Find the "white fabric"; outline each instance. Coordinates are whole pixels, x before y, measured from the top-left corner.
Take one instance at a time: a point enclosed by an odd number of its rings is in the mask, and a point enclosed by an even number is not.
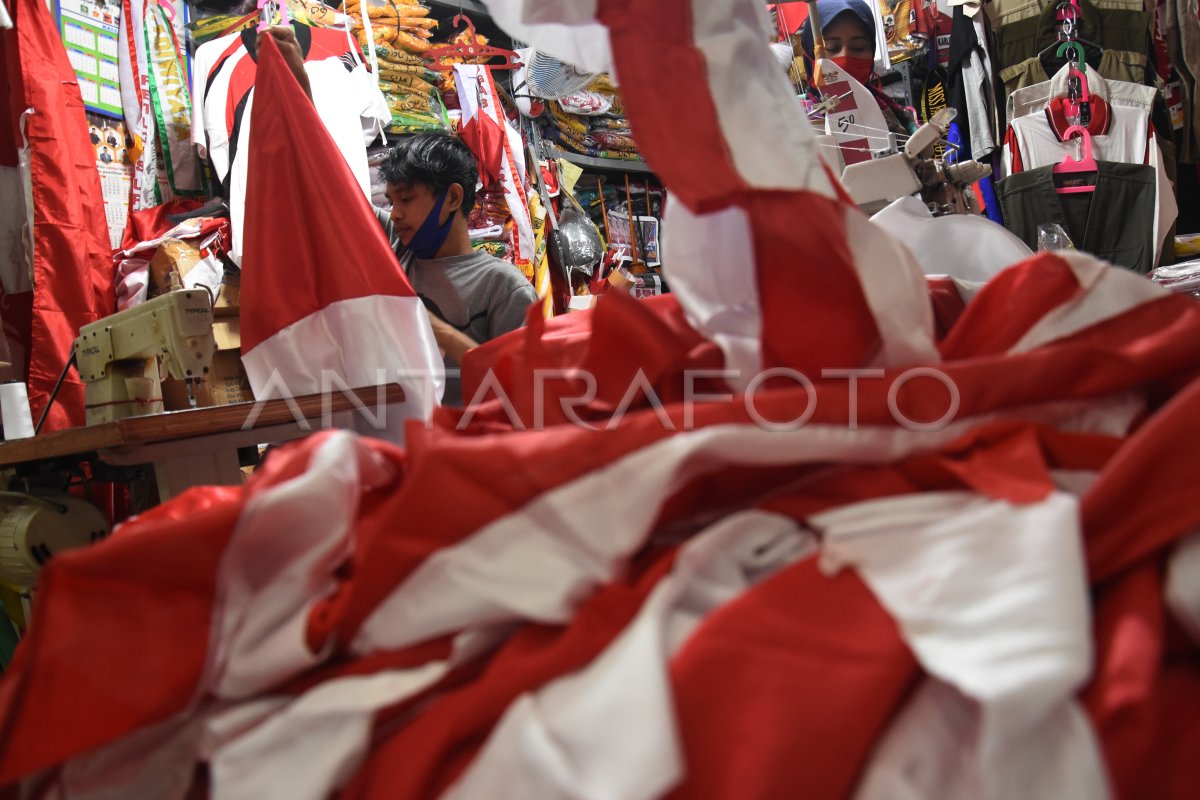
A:
[[[5,5],[4,0],[0,0],[0,29],[9,29],[13,27],[12,19]]]
[[[486,797],[498,800],[613,798],[647,800],[663,796],[685,773],[668,672],[669,660],[709,612],[735,599],[739,594],[815,549],[815,537],[801,532],[792,518],[760,511],[743,511],[728,516],[684,544],[669,575],[657,584],[634,620],[584,669],[525,694],[511,704],[468,769],[442,797],[451,800]]]
[[[677,296],[690,324],[706,338],[716,343],[724,353],[726,367],[739,375],[732,383],[736,389],[745,389],[751,377],[761,369],[761,335],[762,317],[756,281],[730,265],[753,264],[754,255],[748,215],[742,208],[730,207],[713,213],[695,215],[681,203],[668,202],[665,207],[662,231],[663,262],[669,266],[672,293]]]
[[[810,517],[809,525],[823,534],[822,563],[833,569],[852,565],[898,624],[902,635],[927,673],[957,690],[920,692],[882,741],[858,791],[858,798],[937,796],[961,798],[1101,798],[1108,795],[1104,765],[1097,742],[1073,695],[1092,672],[1090,605],[1077,498],[1054,492],[1041,502],[1018,506],[965,492],[933,492],[853,504]],[[957,748],[936,747],[938,740],[960,742]],[[937,735],[938,726],[952,725],[953,735]]]
[[[1091,136],[1092,153],[1094,160],[1139,164],[1149,163],[1149,112],[1127,106],[1110,106],[1111,123],[1107,133]],[[1010,128],[1014,135],[1023,171],[1059,163],[1069,154],[1077,158],[1080,148],[1074,140],[1061,142],[1043,114],[1035,114],[1011,120]],[[1015,157],[1007,144],[1005,150],[1005,174],[1012,174]]]
[[[378,455],[357,446],[349,434],[338,432],[331,435],[313,455],[310,469],[297,477],[252,496],[244,508],[222,556],[214,608],[214,642],[223,642],[223,649],[212,655],[206,682],[215,696],[234,699],[250,697],[322,661],[322,657],[307,647],[304,633],[311,605],[336,588],[334,573],[352,552],[352,531],[360,497],[372,487],[389,481],[393,468]],[[287,549],[281,549],[278,537],[270,538],[268,530],[288,530]],[[276,543],[268,549],[261,545],[268,540]]]
[[[917,197],[905,197],[897,200],[871,217],[871,222],[888,232],[911,250],[917,262],[927,275],[945,275],[968,281],[986,282],[1004,269],[1032,256],[1030,248],[1010,231],[982,217],[967,215],[949,215],[936,218]]]
[[[722,133],[736,169],[749,186],[757,188],[803,189],[832,198],[834,192],[822,165],[812,128],[786,74],[778,69],[768,45],[772,32],[764,4],[752,2],[723,3],[699,2],[691,4],[693,42],[704,55],[706,75]],[[771,147],[763,147],[762,142],[771,142]]]
[[[241,34],[232,34],[203,44],[194,55],[192,85],[197,87],[193,100],[192,139],[202,155],[211,158],[218,178],[228,186],[231,227],[230,257],[241,264],[247,174],[254,89],[250,89],[237,133],[236,152],[231,160],[231,141],[225,113],[231,78],[239,61],[250,56],[242,45],[221,66],[210,86],[209,76],[219,57]],[[304,61],[311,88],[314,107],[355,177],[365,197],[370,198],[370,177],[366,148],[391,120],[390,111],[371,74],[360,61],[349,71],[341,58],[328,58]]]
[[[1195,642],[1200,643],[1200,533],[1193,533],[1177,545],[1170,558],[1167,573],[1165,592],[1166,606]]]
[[[434,684],[447,673],[453,661],[429,663],[412,669],[385,671],[330,680],[316,686],[241,735],[233,738],[211,755],[211,800],[324,800],[352,774],[369,748],[374,714],[381,709],[412,696]]]
[[[1046,108],[1051,97],[1066,96],[1069,66],[1063,66],[1050,80],[1017,89],[1009,95],[1007,107],[1007,118],[1011,120],[1038,112]],[[1120,81],[1107,81],[1093,67],[1087,66],[1086,71],[1090,95],[1112,103],[1150,110],[1156,92],[1154,88]]]
[[[338,301],[282,329],[242,354],[241,359],[255,397],[260,400],[382,385],[395,382],[404,388],[405,402],[381,409],[359,409],[339,421],[339,427],[352,427],[366,435],[402,443],[405,419],[429,419],[434,405],[440,401],[445,383],[442,361],[424,305],[417,297],[375,295]]]
[[[1156,139],[1150,149],[1150,164],[1155,168],[1157,189],[1155,205],[1154,244],[1155,248],[1154,263],[1156,267],[1162,262],[1162,257],[1167,247],[1174,247],[1171,239],[1172,227],[1178,216],[1178,206],[1174,188],[1166,172],[1161,149]]]
[[[971,158],[981,161],[995,151],[995,97],[992,87],[992,73],[986,51],[981,46],[968,54],[964,62],[962,70],[969,125]],[[986,42],[986,33],[981,32],[982,17],[976,17],[973,21],[981,43]]]
[[[608,30],[605,26],[595,21],[596,9],[595,0],[482,0],[493,21],[513,39],[534,44],[538,50],[585,71],[613,73],[613,62]]]
[[[932,364],[941,361],[940,355],[934,343],[934,318],[924,275],[908,250],[903,247],[900,240],[885,234],[871,224],[868,217],[856,208],[846,207],[846,238],[863,293],[879,331],[882,346],[869,366],[878,367],[896,367],[914,364]]]

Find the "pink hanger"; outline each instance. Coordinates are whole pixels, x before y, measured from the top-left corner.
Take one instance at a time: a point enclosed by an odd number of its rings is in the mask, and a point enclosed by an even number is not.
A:
[[[274,11],[277,9],[281,17],[279,25],[285,26],[289,24],[289,14],[286,0],[258,0],[257,5],[259,13],[260,19],[257,31],[262,31],[272,26],[272,20],[274,16]]]
[[[1070,140],[1076,135],[1080,136],[1082,158],[1077,160],[1069,153],[1064,157],[1063,161],[1052,168],[1052,174],[1056,175],[1094,173],[1098,172],[1098,166],[1092,155],[1091,136],[1087,129],[1081,126],[1076,125],[1068,128],[1064,134],[1065,140]],[[1060,194],[1090,192],[1095,192],[1095,184],[1084,186],[1069,186],[1056,188],[1056,193]]]

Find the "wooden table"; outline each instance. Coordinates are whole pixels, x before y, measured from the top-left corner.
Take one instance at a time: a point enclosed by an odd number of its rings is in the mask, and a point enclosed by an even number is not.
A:
[[[70,429],[0,443],[0,468],[94,454],[98,459],[113,465],[153,464],[161,501],[195,485],[237,485],[242,478],[237,456],[238,448],[255,445],[276,444],[305,436],[323,427],[330,427],[332,415],[364,406],[368,409],[404,402],[404,391],[396,384],[328,394],[242,403],[127,418],[97,425]]]

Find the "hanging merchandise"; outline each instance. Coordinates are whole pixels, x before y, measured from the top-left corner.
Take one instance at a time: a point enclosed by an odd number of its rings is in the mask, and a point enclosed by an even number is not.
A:
[[[148,86],[158,147],[165,167],[167,183],[173,195],[183,197],[203,195],[200,168],[191,140],[191,99],[183,57],[173,24],[174,8],[158,0],[151,0],[146,8],[144,28],[146,40]]]
[[[1049,222],[1062,226],[1075,247],[1137,272],[1148,273],[1157,263],[1161,243],[1175,216],[1161,194],[1158,147],[1149,136],[1148,114],[1142,109],[1108,103],[1108,84],[1086,65],[1080,49],[1060,79],[1061,95],[1053,91],[1044,113],[1013,119],[1005,142],[1010,175],[997,185],[1005,225],[1032,247],[1039,247],[1039,226]],[[1169,213],[1169,219],[1160,219],[1160,213]]]
[[[430,41],[438,25],[438,21],[429,16],[430,9],[415,0],[346,0],[341,9],[348,17],[350,27],[372,66],[390,114],[387,130],[390,134],[448,130],[449,126],[439,91],[440,76],[430,68],[425,54],[431,47]]]
[[[482,65],[456,64],[453,69],[462,115],[461,129],[464,141],[477,158],[485,189],[498,187],[503,193],[515,227],[511,238],[512,262],[528,276],[533,275],[535,247],[528,201],[525,151],[522,135],[506,120],[490,69]]]
[[[629,123],[625,116],[618,88],[607,75],[599,75],[590,81],[584,89],[548,102],[543,119],[542,136],[568,151],[591,157],[617,160],[640,161],[641,157]]]
[[[193,59],[193,86],[199,87],[193,105],[192,140],[199,148],[201,155],[209,159],[229,205],[233,230],[232,257],[239,264],[241,259],[251,113],[255,95],[254,86],[257,70],[257,36],[254,30],[245,30],[210,41],[198,48]],[[293,21],[291,25],[300,47],[316,110],[357,180],[365,197],[370,197],[370,175],[365,145],[375,139],[393,118],[373,76],[363,62],[357,46],[343,31],[309,27]]]
[[[1039,198],[1044,207],[1071,207],[1082,214],[1085,208],[1095,208],[1095,213],[1120,213],[1117,202],[1131,203],[1119,226],[1107,220],[1105,238],[1119,235],[1112,228],[1133,229],[1138,236],[1143,229],[1150,244],[1139,252],[1135,246],[1121,246],[1123,252],[1110,261],[1144,272],[1162,262],[1178,208],[1159,145],[1151,134],[1150,107],[1155,93],[1152,88],[1103,78],[1088,64],[1081,70],[1076,61],[1062,68],[1052,81],[1012,93],[1010,113],[1012,117],[1005,139],[1003,158],[1005,173],[1010,176],[997,185],[1002,207]],[[1076,148],[1065,132],[1086,113],[1088,120],[1085,127],[1094,157],[1100,163],[1106,189],[1096,196],[1106,199],[1104,205],[1091,205],[1085,200],[1073,197],[1060,203],[1046,183],[1046,169],[1062,162],[1065,157],[1076,154]],[[1081,229],[1070,236],[1078,248],[1094,253],[1095,239],[1084,240]],[[1116,179],[1127,190],[1122,199],[1112,196],[1107,187]],[[1032,246],[1036,246],[1036,230],[1020,234]],[[1051,220],[1066,225],[1057,211]],[[1019,177],[1023,172],[1042,170],[1033,176]],[[1016,225],[1005,213],[1005,226]],[[1013,199],[1018,186],[1022,200]],[[1116,245],[1105,245],[1106,252]]]
[[[85,424],[82,383],[66,367],[78,329],[113,312],[115,305],[109,256],[110,248],[96,158],[76,77],[52,19],[42,0],[17,0],[11,9],[17,26],[0,34],[0,63],[4,64],[10,104],[4,125],[16,125],[11,141],[23,142],[20,158],[27,159],[30,183],[33,281],[28,394],[34,420],[45,418],[41,430],[48,431]],[[55,383],[66,372],[57,401],[46,411]]]
[[[364,433],[402,443],[405,419],[427,419],[442,392],[441,361],[426,310],[400,265],[363,192],[359,178],[339,157],[340,147],[316,105],[308,100],[292,78],[273,38],[266,37],[261,55],[263,95],[252,109],[244,259],[241,286],[241,357],[256,398],[328,392],[331,387],[363,387],[395,382],[404,388],[404,400],[399,405],[376,409],[375,423],[354,416]],[[329,166],[323,181],[311,180],[310,159]],[[336,232],[321,223],[337,220]]]
[[[996,21],[995,34],[997,44],[995,64],[1007,95],[1023,87],[1049,80],[1067,61],[1057,48],[1064,39],[1072,38],[1083,43],[1087,63],[1105,78],[1140,84],[1145,82],[1149,61],[1147,50],[1153,13],[1145,10],[1143,3],[1124,0],[1046,0],[1035,4],[1022,0],[993,0],[992,7]]]

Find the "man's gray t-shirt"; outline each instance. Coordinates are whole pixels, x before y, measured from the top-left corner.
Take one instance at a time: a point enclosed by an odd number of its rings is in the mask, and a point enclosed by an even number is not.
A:
[[[437,316],[480,344],[522,326],[529,304],[536,300],[536,293],[530,283],[518,269],[485,253],[476,252],[467,255],[438,259],[410,259],[405,268],[410,282],[429,312]],[[405,246],[396,238],[388,212],[376,208],[375,211],[398,258]],[[443,402],[448,405],[462,405],[461,381],[448,378]],[[448,370],[457,370],[458,366],[447,359],[445,365]]]

